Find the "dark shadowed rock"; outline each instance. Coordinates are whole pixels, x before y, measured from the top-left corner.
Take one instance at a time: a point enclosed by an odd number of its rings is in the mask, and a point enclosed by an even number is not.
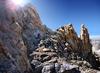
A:
[[[43,73],[55,73],[55,68],[54,64],[49,64],[51,65],[47,65],[43,67],[42,72]]]

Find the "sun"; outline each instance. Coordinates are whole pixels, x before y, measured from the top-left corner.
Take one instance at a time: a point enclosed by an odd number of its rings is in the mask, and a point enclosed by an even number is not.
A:
[[[24,6],[28,3],[29,3],[30,0],[11,0],[11,2],[17,6]]]
[[[17,6],[23,6],[25,4],[24,0],[11,0],[11,2],[15,4]]]
[[[15,5],[19,5],[23,4],[23,0],[11,0]]]
[[[6,4],[5,2],[6,7],[13,11],[14,11],[23,7],[27,5],[32,3],[34,1],[32,0],[6,0]]]

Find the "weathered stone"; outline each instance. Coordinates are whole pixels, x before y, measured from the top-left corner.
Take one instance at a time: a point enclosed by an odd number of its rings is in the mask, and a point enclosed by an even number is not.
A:
[[[57,63],[55,63],[55,69],[56,73],[60,73],[61,64]]]
[[[64,63],[61,65],[60,72],[61,73],[74,73],[72,72],[76,73],[80,73],[79,69],[78,71],[78,66],[74,65],[66,64],[68,63]]]
[[[32,60],[31,64],[32,64],[36,66],[40,65],[42,63],[36,60]]]
[[[82,44],[82,50],[85,55],[86,55],[91,52],[92,52],[92,46],[90,42],[89,34],[87,29],[83,24],[81,27],[81,32],[80,37],[82,41],[83,46]]]
[[[30,65],[28,57],[29,53],[33,51],[35,48],[36,47],[36,49],[38,45],[36,46],[34,47],[35,44],[38,44],[41,38],[42,34],[42,31],[44,34],[45,30],[44,32],[44,26],[42,29],[42,23],[34,7],[30,5],[26,5],[25,7],[19,7],[19,9],[14,8],[16,9],[14,11],[9,8],[13,8],[8,6],[11,6],[12,4],[7,6],[5,5],[7,0],[3,0],[5,1],[0,1],[0,69],[4,70],[7,73],[6,71],[9,71],[9,73],[25,73],[25,72],[29,73],[33,70],[32,69]]]
[[[44,47],[43,52],[51,52],[51,50],[46,48],[45,49]]]
[[[55,73],[55,68],[54,64],[49,64],[51,65],[47,65],[43,67],[42,72],[43,73]]]
[[[57,57],[54,58],[48,61],[50,63],[57,63]]]

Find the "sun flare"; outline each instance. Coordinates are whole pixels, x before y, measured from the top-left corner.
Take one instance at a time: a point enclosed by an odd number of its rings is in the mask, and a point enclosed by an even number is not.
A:
[[[23,4],[23,0],[11,0],[15,5],[19,5]]]
[[[14,11],[23,7],[27,5],[32,3],[34,1],[32,0],[6,0],[6,3],[5,4],[7,9],[11,9],[9,10]]]
[[[11,2],[17,6],[24,6],[32,0],[11,0]]]

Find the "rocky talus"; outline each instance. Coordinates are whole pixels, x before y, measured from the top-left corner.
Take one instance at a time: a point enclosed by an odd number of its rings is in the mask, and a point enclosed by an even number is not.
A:
[[[92,55],[92,44],[90,42],[89,34],[87,28],[83,25],[82,24],[80,37],[77,36],[77,34],[74,29],[72,24],[68,24],[68,25],[62,27],[58,29],[57,30],[57,31],[53,33],[55,34],[50,35],[48,34],[46,34],[50,36],[40,41],[39,45],[38,43],[38,47],[35,51],[34,50],[32,54],[30,54],[31,58],[31,65],[33,66],[34,70],[34,72],[43,73],[95,73],[99,72],[100,62],[97,61],[96,59],[97,59],[94,55],[93,53]]]

